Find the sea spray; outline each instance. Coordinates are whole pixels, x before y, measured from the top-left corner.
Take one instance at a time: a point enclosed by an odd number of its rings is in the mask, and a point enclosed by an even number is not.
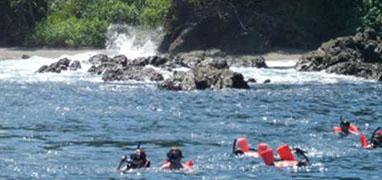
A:
[[[125,25],[121,24],[115,24],[110,26],[109,27],[106,36],[107,36],[106,49],[114,54],[121,54],[131,59],[139,57],[143,57],[152,56],[156,54],[158,45],[161,40],[161,28],[149,29],[142,27]]]

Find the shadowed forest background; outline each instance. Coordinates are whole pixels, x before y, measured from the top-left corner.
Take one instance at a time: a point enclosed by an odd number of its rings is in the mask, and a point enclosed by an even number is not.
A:
[[[382,0],[317,0],[313,1],[299,0],[166,0],[15,0],[1,0],[0,5],[0,46],[77,47],[95,47],[102,48],[105,44],[105,33],[109,25],[114,23],[123,24],[138,25],[148,28],[163,26],[166,35],[160,47],[163,52],[171,51],[176,52],[197,49],[217,48],[229,50],[236,49],[265,49],[275,47],[298,48],[316,48],[322,42],[335,37],[352,34],[359,28],[371,27],[380,32],[382,23]]]

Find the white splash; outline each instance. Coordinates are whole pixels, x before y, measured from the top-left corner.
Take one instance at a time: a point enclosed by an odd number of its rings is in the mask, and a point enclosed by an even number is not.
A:
[[[107,35],[108,39],[106,45],[106,50],[94,51],[90,51],[86,53],[76,54],[71,54],[63,55],[57,58],[47,58],[34,56],[29,59],[24,60],[20,59],[12,60],[6,60],[0,61],[0,81],[25,82],[42,82],[46,81],[71,83],[79,81],[102,82],[101,76],[92,75],[86,71],[92,66],[88,61],[90,57],[101,53],[106,54],[112,57],[116,55],[122,54],[131,59],[141,57],[151,56],[156,54],[157,44],[160,40],[160,33],[161,29],[149,30],[138,27],[134,27],[125,25],[111,25],[108,29]],[[80,61],[82,68],[77,71],[64,71],[60,74],[54,73],[35,73],[41,66],[50,64],[56,62],[62,58],[67,58],[71,60],[76,60]]]
[[[245,79],[249,79],[252,78],[256,79],[259,83],[263,82],[268,79],[273,83],[284,84],[294,84],[315,83],[332,84],[342,82],[361,82],[372,81],[359,78],[352,76],[339,75],[335,74],[330,74],[323,72],[301,72],[297,71],[293,68],[297,60],[281,60],[279,61],[268,61],[267,64],[270,68],[265,69],[263,68],[258,68],[236,67],[231,67],[230,69],[236,72],[242,73]]]
[[[161,28],[155,29],[147,29],[140,27],[134,27],[126,25],[111,25],[108,29],[107,36],[108,40],[106,44],[106,48],[116,54],[121,54],[131,59],[139,57],[143,57],[152,56],[158,53],[156,51],[161,38]]]

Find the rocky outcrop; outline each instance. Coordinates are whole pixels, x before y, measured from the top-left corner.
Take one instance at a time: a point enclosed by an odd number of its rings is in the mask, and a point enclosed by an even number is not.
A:
[[[201,51],[182,54],[171,59],[157,56],[129,59],[123,55],[112,57],[102,54],[95,55],[88,60],[92,65],[88,70],[89,73],[100,75],[104,81],[125,81],[129,80],[144,81],[153,81],[160,82],[159,87],[163,89],[179,91],[187,91],[197,89],[201,90],[208,89],[220,89],[227,88],[248,89],[249,87],[242,74],[231,71],[228,62],[251,67],[267,67],[263,58],[252,58],[244,59],[242,63],[239,58],[237,63],[232,56],[227,58],[218,51],[205,52]],[[78,61],[72,61],[65,58],[48,66],[44,66],[39,69],[39,72],[60,72],[66,70],[77,70],[81,68],[81,63]],[[173,72],[173,76],[165,81],[162,74],[155,68],[167,68]],[[187,72],[174,70],[175,67],[181,67],[190,69]],[[251,82],[257,81],[252,79]]]
[[[205,51],[194,51],[183,53],[178,54],[173,57],[169,57],[170,61],[169,60],[164,66],[171,68],[181,67],[192,68],[196,68],[200,64],[225,62],[225,68],[232,67],[249,67],[264,68],[268,68],[264,57],[260,56],[240,55],[228,55],[220,50],[212,49]]]
[[[229,66],[240,67],[249,67],[264,68],[268,68],[268,67],[265,61],[265,58],[261,56],[240,56],[233,58],[229,58],[230,61],[228,62]]]
[[[382,81],[382,39],[373,29],[367,29],[366,31],[360,32],[353,36],[342,37],[323,43],[319,49],[303,56],[297,63],[295,68],[299,71],[325,71],[329,73],[333,73],[347,75],[351,75],[368,79],[372,79]]]
[[[56,62],[49,65],[44,65],[40,67],[37,71],[39,73],[53,72],[54,73],[60,73],[69,69],[70,70],[75,71],[79,69],[81,69],[81,65],[79,61],[73,61],[71,64],[71,60],[67,58],[63,58]]]
[[[130,80],[143,81],[147,80],[152,81],[163,81],[164,79],[162,75],[162,74],[151,68],[137,67],[128,67],[126,68],[111,68],[106,70],[103,74],[102,79],[105,81],[125,81]]]
[[[173,74],[172,78],[168,79],[167,79],[161,83],[159,85],[160,88],[163,89],[175,91],[188,91],[192,90],[197,89],[195,81],[195,77],[192,71],[185,72],[179,71],[174,71]]]
[[[148,57],[144,58],[137,58],[130,61],[125,55],[119,55],[111,58],[106,55],[99,54],[101,55],[95,55],[88,60],[93,64],[88,72],[95,74],[102,75],[102,79],[105,81],[120,81],[133,80],[142,81],[146,80],[155,81],[161,81],[165,78],[158,72],[152,68],[147,68],[144,66],[149,65],[158,66],[163,64],[168,60],[157,56]]]
[[[244,80],[244,78],[242,74],[234,72],[228,69],[227,62],[221,59],[208,59],[198,64],[194,69],[187,72],[179,72],[175,71],[172,78],[166,80],[159,85],[160,88],[170,90],[192,90],[197,89],[201,90],[208,89],[219,89],[228,88],[247,89],[249,88],[248,84]]]

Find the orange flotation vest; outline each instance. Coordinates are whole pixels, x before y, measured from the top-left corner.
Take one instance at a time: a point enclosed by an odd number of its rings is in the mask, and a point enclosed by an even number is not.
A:
[[[264,143],[260,143],[259,145],[258,143],[257,149],[258,154],[259,153],[270,148],[268,144]]]
[[[275,161],[273,150],[271,148],[267,148],[267,149],[260,152],[259,151],[259,156],[263,159],[264,163],[269,166],[273,166]]]
[[[238,138],[236,142],[236,147],[237,147],[242,151],[245,153],[250,151],[249,143],[247,138],[243,137],[242,138]]]
[[[349,128],[349,132],[352,134],[356,134],[356,135],[360,133],[359,129],[356,125],[352,124],[350,124]],[[341,133],[343,132],[341,128],[342,127],[337,126],[333,128],[334,133]]]
[[[292,151],[289,146],[290,145],[284,144],[286,145],[283,145],[279,147],[278,147],[277,151],[281,159],[285,161],[296,161],[296,160],[295,156],[294,156]]]
[[[360,137],[361,145],[363,148],[369,148],[369,145],[366,135],[362,134]]]

